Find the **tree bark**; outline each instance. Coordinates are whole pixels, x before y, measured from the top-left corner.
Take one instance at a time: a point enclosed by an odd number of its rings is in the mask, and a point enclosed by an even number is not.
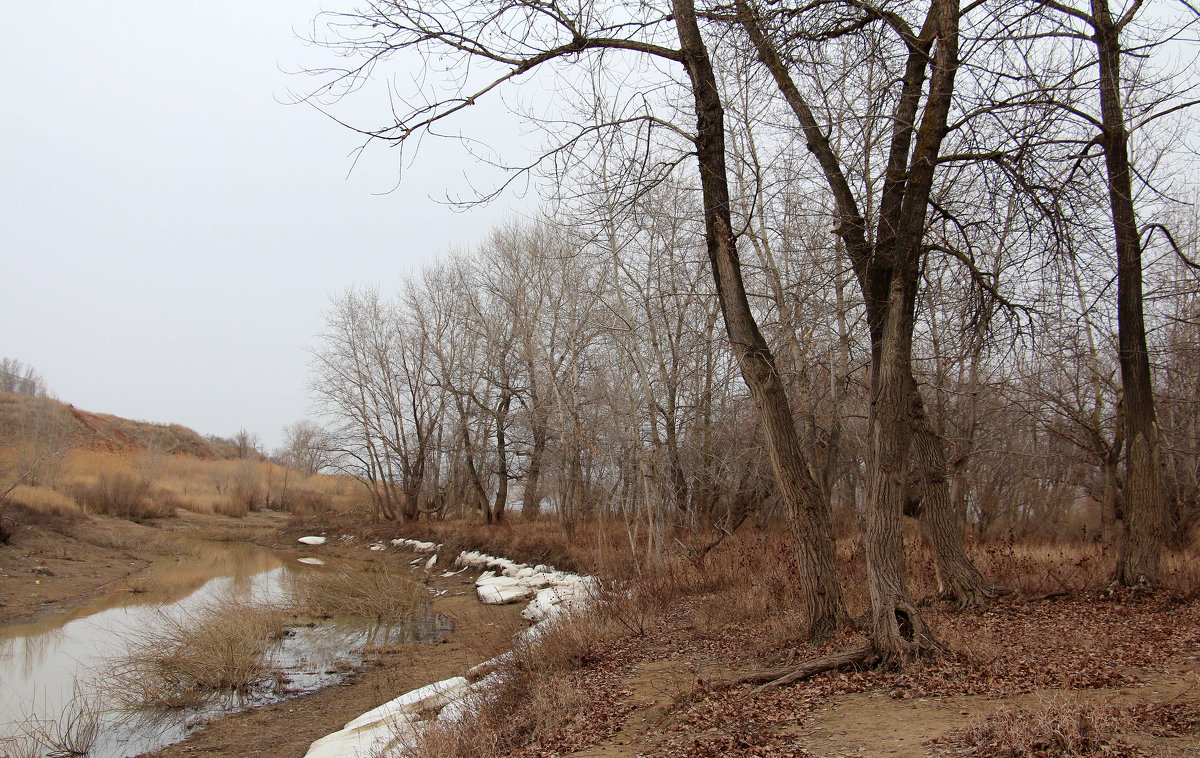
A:
[[[1091,0],[1094,39],[1099,55],[1099,83],[1104,147],[1118,263],[1118,355],[1123,392],[1126,456],[1124,518],[1115,579],[1124,586],[1158,582],[1165,539],[1164,499],[1161,478],[1161,452],[1143,315],[1141,244],[1134,207],[1127,131],[1121,103],[1120,26],[1113,20],[1107,0]]]
[[[761,31],[757,13],[747,0],[736,0],[739,18],[766,69],[771,73],[806,136],[808,149],[819,163],[834,200],[838,234],[851,261],[867,308],[872,344],[872,393],[877,389],[884,332],[887,326],[889,296],[894,279],[918,264],[919,255],[907,261],[898,258],[901,246],[919,243],[936,155],[945,129],[945,115],[953,88],[954,69],[957,65],[957,4],[935,2],[909,56],[894,121],[888,176],[880,205],[881,227],[873,245],[867,238],[865,221],[839,159],[770,39]],[[955,579],[949,586],[960,605],[974,605],[991,590],[962,548],[962,529],[954,530],[956,520],[946,488],[945,456],[941,441],[928,426],[923,410],[913,421],[925,426],[911,429],[918,442],[918,465],[927,484],[927,502],[921,510],[923,531],[940,570]],[[935,29],[942,40],[939,67],[932,78],[942,90],[930,92],[926,110],[927,127],[922,130],[910,173],[907,163],[932,37],[926,31]],[[920,226],[907,230],[907,240],[898,236],[913,214],[919,214]],[[898,391],[891,393],[900,402],[905,393]],[[915,388],[910,368],[906,380]],[[954,47],[948,54],[945,48],[948,43]],[[880,406],[873,400],[873,413]]]
[[[923,498],[919,516],[923,538],[934,555],[939,596],[953,601],[961,608],[983,606],[996,596],[996,590],[982,575],[967,556],[963,544],[965,525],[964,515],[952,501],[947,480],[947,468],[943,441],[933,430],[926,415],[922,399],[914,381],[909,390],[913,433],[912,443],[920,479]]]
[[[762,421],[768,451],[794,537],[809,637],[821,637],[832,630],[847,617],[835,563],[829,511],[817,482],[812,477],[796,431],[794,418],[771,351],[757,326],[746,295],[731,220],[725,152],[724,114],[719,90],[691,0],[674,0],[673,9],[682,52],[696,104],[698,131],[696,142],[704,207],[707,247],[718,299],[737,361]]]

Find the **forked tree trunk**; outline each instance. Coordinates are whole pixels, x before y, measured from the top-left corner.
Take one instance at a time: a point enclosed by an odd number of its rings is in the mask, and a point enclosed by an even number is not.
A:
[[[772,354],[756,323],[746,295],[731,220],[725,153],[724,115],[717,83],[691,0],[674,0],[673,9],[682,52],[696,104],[698,127],[696,142],[704,208],[707,250],[721,310],[735,355],[760,417],[771,462],[794,537],[809,636],[822,637],[847,618],[835,563],[829,511],[817,482],[812,477],[796,430],[795,421]]]
[[[1118,354],[1123,393],[1126,455],[1124,517],[1115,579],[1125,586],[1158,582],[1165,539],[1165,512],[1161,473],[1161,452],[1143,315],[1141,243],[1134,209],[1127,132],[1121,102],[1120,60],[1121,56],[1120,29],[1111,16],[1107,0],[1091,0],[1092,20],[1099,57],[1099,82],[1105,155],[1118,261]]]
[[[931,40],[910,51],[895,119],[888,178],[882,195],[880,231],[873,244],[866,238],[866,224],[835,152],[774,46],[759,25],[757,12],[747,0],[737,0],[734,7],[762,62],[774,78],[806,136],[808,148],[820,165],[834,198],[838,222],[836,231],[845,245],[866,305],[873,346],[873,372],[879,370],[879,347],[889,320],[888,299],[895,277],[912,276],[920,257],[904,260],[894,257],[901,245],[915,245],[921,236],[936,157],[944,130],[957,59],[957,5],[950,2],[932,5],[920,37],[926,38],[926,29],[937,29],[941,47],[927,102],[926,118],[910,170],[906,170],[913,130],[911,126],[918,109]],[[911,430],[918,438],[918,464],[929,485],[922,526],[939,567],[951,581],[947,586],[961,605],[974,605],[991,590],[966,555],[946,488],[945,457],[941,442],[927,425]],[[900,227],[909,227],[906,239],[901,239]],[[916,386],[908,368],[908,381]]]
[[[927,627],[906,586],[901,516],[908,496],[908,459],[913,426],[910,358],[913,311],[904,278],[894,278],[889,294],[888,312],[879,353],[877,380],[874,384],[868,453],[868,505],[865,520],[866,531],[865,548],[869,592],[872,610],[871,631],[873,647],[885,664],[901,665],[937,648],[938,644]]]

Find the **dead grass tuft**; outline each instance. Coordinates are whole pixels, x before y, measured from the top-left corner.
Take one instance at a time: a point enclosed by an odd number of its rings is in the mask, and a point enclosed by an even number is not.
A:
[[[938,741],[942,754],[996,758],[1090,758],[1103,756],[1117,758],[1147,755],[1120,738],[1134,729],[1134,718],[1117,707],[1059,697],[1048,699],[1034,709],[1003,710],[954,732]]]
[[[581,714],[589,700],[577,683],[566,677],[514,666],[504,672],[502,680],[474,700],[474,712],[460,720],[434,722],[416,735],[415,744],[405,746],[405,754],[418,758],[489,758],[541,740],[552,735]]]
[[[420,605],[428,600],[429,596],[424,586],[412,580],[403,569],[394,566],[387,562],[379,561],[364,569],[319,569],[292,574],[290,587],[295,612],[318,617],[349,616],[386,622],[397,622],[411,617]]]
[[[254,686],[268,681],[273,673],[265,653],[272,642],[282,636],[284,615],[279,609],[227,601],[194,612],[179,614],[163,614],[153,628],[139,630],[129,642],[128,652],[114,660],[102,677],[102,687],[113,701],[130,710],[153,708],[176,708],[196,705],[220,693],[245,694]]]
[[[102,707],[98,698],[83,691],[77,683],[74,688],[71,699],[56,718],[46,718],[35,715],[29,715],[8,726],[9,736],[0,737],[0,754],[8,758],[70,758],[87,756],[100,735]]]
[[[576,672],[600,659],[599,646],[619,633],[620,624],[607,624],[603,610],[564,617],[534,641],[518,645],[505,663],[497,671],[493,686],[474,696],[462,718],[432,722],[417,734],[414,744],[405,746],[406,754],[418,758],[488,758],[525,746],[545,741],[579,718],[591,702],[593,695],[580,685]]]

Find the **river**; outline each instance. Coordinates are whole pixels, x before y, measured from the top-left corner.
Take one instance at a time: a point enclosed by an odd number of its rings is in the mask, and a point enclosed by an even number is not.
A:
[[[183,616],[215,603],[236,602],[273,603],[285,599],[288,583],[297,573],[331,569],[298,563],[295,556],[244,543],[195,541],[186,545],[179,558],[158,561],[136,577],[79,601],[63,612],[0,627],[0,738],[17,738],[35,721],[60,720],[77,696],[90,703],[101,702],[96,681],[108,662],[122,654],[138,632],[162,623],[165,613]],[[234,709],[278,701],[334,683],[361,663],[364,645],[435,638],[450,630],[448,621],[428,611],[407,625],[380,629],[347,620],[334,620],[315,626],[295,626],[268,652],[284,686],[263,690],[237,702],[227,697],[198,708],[136,713],[105,709],[101,716],[99,734],[88,758],[120,758],[139,754],[181,740],[197,724]]]

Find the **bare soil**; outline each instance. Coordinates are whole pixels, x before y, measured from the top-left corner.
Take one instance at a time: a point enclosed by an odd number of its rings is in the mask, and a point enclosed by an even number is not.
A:
[[[992,756],[1159,756],[1166,758],[1200,755],[1200,604],[1152,595],[1123,598],[1078,597],[1049,602],[1013,601],[983,612],[960,614],[932,608],[928,616],[953,647],[945,656],[904,672],[836,672],[754,695],[752,686],[737,683],[739,675],[754,668],[746,654],[757,649],[755,630],[732,623],[716,630],[692,622],[703,615],[703,597],[678,604],[654,631],[609,645],[591,655],[601,661],[574,674],[582,689],[603,681],[584,717],[520,755],[592,758],[759,756],[857,757]],[[1105,713],[1082,747],[1069,749],[1047,743],[1027,750],[1015,749],[1019,739],[1035,734],[1041,722],[1055,720],[1058,731],[1093,729],[1077,713],[1086,706]],[[822,649],[808,651],[812,657],[863,643],[849,632]],[[1006,728],[998,739],[971,739],[989,717]]]

